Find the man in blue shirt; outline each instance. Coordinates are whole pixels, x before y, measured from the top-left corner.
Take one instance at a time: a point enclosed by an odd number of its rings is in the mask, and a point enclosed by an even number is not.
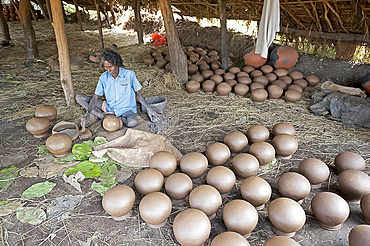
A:
[[[83,127],[90,122],[91,113],[101,119],[104,118],[104,114],[113,114],[121,119],[126,127],[133,127],[137,126],[137,110],[136,99],[145,107],[147,108],[147,113],[151,121],[155,121],[159,119],[159,115],[150,107],[139,91],[142,87],[138,80],[137,80],[135,72],[122,68],[122,59],[119,54],[111,50],[108,50],[102,54],[102,64],[106,71],[100,77],[94,93],[93,97],[81,94],[76,94],[76,101],[88,111],[85,116],[81,121],[82,128]],[[105,95],[105,100],[98,98]]]

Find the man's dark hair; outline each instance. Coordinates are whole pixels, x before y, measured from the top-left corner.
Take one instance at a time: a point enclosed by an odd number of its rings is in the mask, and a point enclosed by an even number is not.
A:
[[[123,66],[123,62],[121,56],[116,52],[112,50],[107,50],[103,53],[102,58],[102,66],[104,66],[103,63],[104,61],[108,61],[110,63],[115,66],[121,67]]]

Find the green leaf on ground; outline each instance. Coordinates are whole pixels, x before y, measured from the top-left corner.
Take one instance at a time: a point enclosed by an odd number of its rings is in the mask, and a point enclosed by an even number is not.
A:
[[[1,170],[0,173],[0,188],[7,189],[10,185],[15,179],[17,176],[19,172],[19,169],[13,165],[9,168],[6,168]]]
[[[91,146],[95,146],[103,144],[108,142],[105,137],[97,136],[99,137],[95,137],[94,141],[90,140],[85,141],[82,143],[86,144],[91,147]]]
[[[0,201],[0,206],[3,205],[8,204],[10,202],[8,201]]]
[[[88,145],[85,143],[81,143],[79,144],[75,144],[72,149],[72,153],[76,155],[78,159],[82,160],[86,160],[90,157],[92,150],[89,145]]]
[[[75,154],[71,153],[66,156],[58,158],[55,158],[54,161],[56,163],[61,163],[71,161],[78,160],[78,158]]]
[[[52,155],[52,153],[47,149],[46,145],[40,145],[42,146],[38,146],[38,151],[43,154],[48,155]]]
[[[56,185],[56,184],[51,182],[45,181],[47,182],[38,183],[33,185],[26,190],[22,193],[21,198],[24,199],[37,198],[43,196],[51,191]]]
[[[102,172],[99,166],[96,166],[96,164],[90,161],[83,161],[81,162],[75,166],[70,167],[65,173],[66,177],[67,176],[77,173],[79,171],[80,171],[84,174],[85,178],[93,178],[99,176]]]
[[[114,164],[104,164],[102,168],[102,172],[99,178],[105,186],[111,186],[111,184],[116,183],[115,178],[116,178],[117,170],[117,166]]]
[[[102,183],[97,183],[94,181],[91,186],[91,190],[92,189],[96,191],[102,195],[103,197],[104,195],[111,187],[104,186]],[[114,184],[112,187],[115,186]]]
[[[6,78],[7,79],[11,79],[16,77],[16,73],[11,73],[13,74],[9,74]]]
[[[16,213],[16,216],[18,220],[24,223],[28,223],[34,225],[35,225],[39,224],[45,220],[46,220],[46,214],[42,209],[35,207],[21,207],[23,208],[19,208]]]
[[[105,154],[103,157],[99,158],[93,155],[91,157],[90,155],[89,161],[96,163],[100,163],[105,162],[109,160],[109,156],[108,158]]]

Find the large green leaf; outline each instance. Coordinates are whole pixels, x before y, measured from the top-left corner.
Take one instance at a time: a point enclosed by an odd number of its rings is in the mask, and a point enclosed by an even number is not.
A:
[[[38,183],[33,185],[23,192],[21,196],[22,199],[28,199],[41,197],[50,192],[56,185],[56,184],[51,182],[45,181],[47,182]]]
[[[19,172],[19,169],[13,165],[9,168],[3,169],[0,171],[0,188],[7,189],[10,185],[15,179],[17,176]]]
[[[24,223],[28,223],[34,225],[35,225],[39,224],[45,220],[46,220],[46,214],[42,209],[35,207],[22,207],[18,209],[16,213],[16,216],[18,220]]]
[[[90,157],[92,150],[89,145],[88,145],[85,143],[81,143],[79,144],[75,144],[72,149],[72,153],[76,155],[78,159],[82,160],[86,160]]]
[[[112,186],[104,186],[101,181],[101,183],[97,183],[94,181],[91,186],[91,190],[92,189],[96,191],[102,195],[103,197],[106,192],[107,191],[112,187],[114,187],[117,183],[116,181],[114,185],[113,183]]]
[[[102,173],[101,168],[94,163],[90,161],[83,161],[78,164],[69,168],[65,173],[66,176],[77,173],[79,171],[80,171],[84,174],[85,178],[93,178],[98,176]]]
[[[103,144],[109,142],[106,139],[106,138],[99,136],[97,137],[95,137],[94,141],[90,140],[85,141],[82,143],[86,144],[91,147],[91,146],[95,146]]]

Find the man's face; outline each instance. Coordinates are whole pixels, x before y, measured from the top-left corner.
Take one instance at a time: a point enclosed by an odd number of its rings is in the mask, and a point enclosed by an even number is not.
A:
[[[103,61],[103,64],[105,69],[109,74],[115,78],[118,76],[119,70],[118,66],[115,66],[111,64],[111,63],[107,61]]]

